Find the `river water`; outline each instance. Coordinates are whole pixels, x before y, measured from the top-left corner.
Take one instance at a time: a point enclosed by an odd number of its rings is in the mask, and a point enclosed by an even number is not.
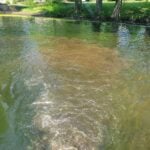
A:
[[[150,150],[150,143],[150,69],[150,27],[146,26],[108,23],[102,23],[83,21],[84,22],[41,18],[0,17],[0,150]]]

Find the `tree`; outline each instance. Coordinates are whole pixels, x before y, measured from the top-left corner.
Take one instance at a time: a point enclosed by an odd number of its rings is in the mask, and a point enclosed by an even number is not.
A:
[[[82,0],[75,0],[75,13],[78,18],[81,14],[82,4]]]
[[[102,0],[96,0],[96,19],[100,19],[102,10]]]
[[[115,7],[111,16],[113,18],[117,20],[119,20],[121,8],[122,6],[122,0],[116,0],[116,2]]]

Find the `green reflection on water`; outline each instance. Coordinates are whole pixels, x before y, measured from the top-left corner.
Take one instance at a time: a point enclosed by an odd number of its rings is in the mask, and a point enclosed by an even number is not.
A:
[[[0,115],[1,113],[0,120],[1,123],[0,128],[0,134],[4,133],[8,127],[8,123],[6,117],[7,119],[7,116],[5,112],[5,109],[4,109],[2,104],[0,104]]]

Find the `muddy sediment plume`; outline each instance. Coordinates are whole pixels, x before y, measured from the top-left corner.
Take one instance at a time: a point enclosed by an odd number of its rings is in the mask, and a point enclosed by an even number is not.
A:
[[[56,40],[50,39],[50,43],[52,41],[51,47],[47,47],[49,45],[42,45],[46,47],[42,48],[42,51],[49,60],[49,64],[53,66],[57,67],[60,69],[68,69],[68,70],[74,67],[75,70],[78,67],[84,70],[84,71],[87,70],[108,73],[108,72],[115,73],[122,69],[123,65],[125,65],[125,61],[123,61],[116,50],[114,49],[107,48],[101,47],[95,44],[90,44],[86,42],[77,39],[60,38]]]
[[[31,105],[34,107],[36,114],[33,120],[34,127],[40,132],[42,132],[41,138],[33,143],[37,150],[40,146],[47,147],[53,150],[96,150],[100,147],[103,147],[104,139],[104,133],[106,130],[107,126],[114,117],[112,113],[113,111],[110,106],[111,104],[112,98],[108,91],[111,89],[112,85],[115,80],[114,76],[126,66],[124,62],[120,57],[116,50],[100,47],[94,44],[89,44],[85,42],[75,39],[60,38],[58,39],[48,39],[52,42],[49,45],[47,41],[43,45],[41,42],[40,49],[44,59],[47,63],[48,69],[50,69],[51,74],[47,74],[47,76],[51,76],[51,81],[47,82],[43,81],[45,88],[39,98]]]

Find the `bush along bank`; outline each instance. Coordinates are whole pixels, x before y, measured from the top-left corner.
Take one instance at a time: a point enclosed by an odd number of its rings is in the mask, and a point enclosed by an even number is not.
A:
[[[80,14],[81,15],[77,17],[75,13],[75,10],[74,3],[50,3],[52,4],[38,5],[33,5],[27,6],[19,10],[19,14],[24,13],[28,14],[29,13],[33,15],[34,16],[53,17],[58,18],[65,18],[80,19],[84,19],[95,20],[96,16],[95,9],[95,4],[93,3],[84,3],[82,6],[82,10]],[[124,2],[121,10],[120,17],[119,21],[124,22],[136,23],[145,24],[150,24],[150,2],[129,2],[131,3]],[[103,6],[101,14],[100,21],[117,21],[113,19],[111,17],[114,7],[115,3],[113,2],[107,2],[103,3]]]
[[[132,3],[123,3],[123,4],[120,16],[120,21],[127,22],[140,23],[144,23],[149,24],[150,22],[150,2],[134,2]],[[47,17],[66,18],[75,18],[74,4],[72,3],[61,3],[57,4],[50,4],[42,6],[36,6],[30,9],[36,10],[40,10],[39,11],[43,16]],[[87,19],[94,20],[95,18],[95,4],[91,3],[85,3],[87,4],[83,4],[81,13],[79,18],[82,19]],[[113,3],[104,3],[103,5],[103,9],[102,11],[100,20],[105,21],[113,21],[113,19],[111,17],[114,7],[115,4]]]

